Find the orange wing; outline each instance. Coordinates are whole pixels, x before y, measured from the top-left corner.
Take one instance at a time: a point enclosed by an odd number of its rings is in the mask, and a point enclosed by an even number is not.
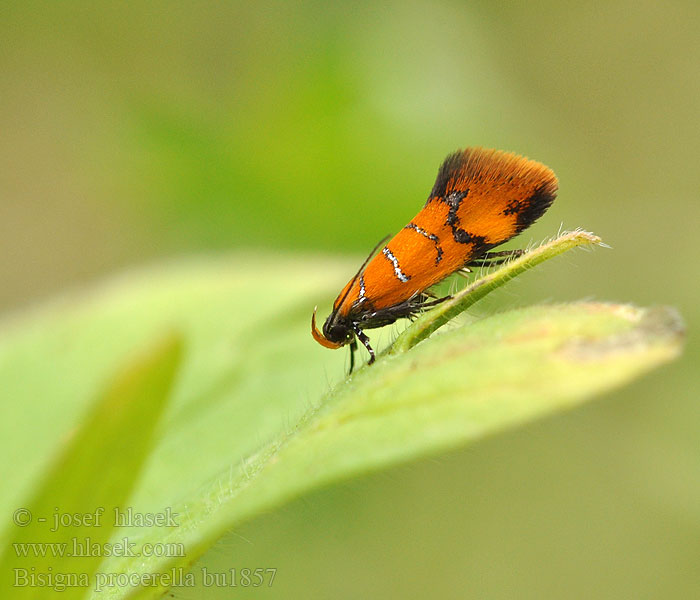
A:
[[[557,178],[549,168],[535,161],[503,151],[472,148],[450,154],[440,167],[436,182],[424,207],[367,265],[362,274],[346,285],[334,303],[334,311],[344,315],[380,310],[408,300],[522,231],[543,214],[554,200],[557,190]]]

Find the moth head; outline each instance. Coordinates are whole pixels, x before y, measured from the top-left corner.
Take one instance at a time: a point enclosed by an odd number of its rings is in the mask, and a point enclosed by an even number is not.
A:
[[[313,311],[311,325],[311,332],[313,337],[318,343],[327,348],[335,349],[343,346],[351,341],[353,336],[353,331],[349,321],[334,312],[328,317],[323,326],[323,332],[319,331],[316,324],[316,307]]]

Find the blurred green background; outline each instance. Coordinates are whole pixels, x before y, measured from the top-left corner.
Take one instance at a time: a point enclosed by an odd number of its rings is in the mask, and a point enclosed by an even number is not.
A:
[[[275,586],[253,592],[268,597],[620,598],[695,597],[700,589],[700,410],[696,324],[700,321],[697,232],[700,221],[700,78],[699,5],[695,2],[473,2],[112,2],[2,2],[0,27],[0,308],[7,312],[125,267],[197,253],[252,249],[268,253],[364,254],[384,235],[402,227],[422,206],[443,156],[460,147],[479,145],[515,151],[549,164],[560,177],[560,195],[550,211],[514,245],[551,236],[560,228],[582,227],[600,234],[614,249],[568,255],[512,283],[472,311],[477,315],[529,303],[586,298],[679,306],[689,328],[686,357],[602,402],[488,441],[473,448],[318,492],[250,523],[219,543],[220,567],[277,567]],[[351,273],[328,273],[341,285]]]

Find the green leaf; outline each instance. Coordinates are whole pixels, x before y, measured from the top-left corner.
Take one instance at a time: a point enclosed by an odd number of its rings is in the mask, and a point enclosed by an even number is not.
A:
[[[466,326],[444,329],[411,348],[422,333],[407,344],[410,350],[385,355],[347,379],[343,373],[343,354],[319,347],[308,334],[311,309],[322,297],[331,300],[355,265],[317,260],[238,255],[228,259],[194,261],[121,278],[97,291],[11,321],[0,338],[0,383],[17,401],[3,406],[3,416],[14,420],[16,432],[8,428],[3,450],[19,445],[25,457],[16,465],[2,465],[4,478],[21,493],[46,467],[41,457],[80,420],[80,409],[99,375],[110,367],[119,355],[167,325],[184,332],[189,354],[148,464],[128,504],[136,511],[163,511],[170,508],[177,517],[177,528],[135,527],[119,531],[136,543],[184,544],[184,556],[108,558],[99,568],[100,573],[165,574],[147,587],[116,585],[105,587],[99,597],[157,597],[179,577],[170,569],[189,566],[226,532],[243,521],[317,487],[472,442],[488,434],[561,410],[624,383],[676,356],[681,348],[681,327],[673,310],[589,303],[526,308],[498,314]],[[17,403],[34,406],[31,420],[15,407]],[[12,509],[22,497],[0,498],[4,508]],[[42,375],[20,386],[17,379],[39,370]],[[66,372],[80,374],[66,381],[60,375]],[[37,433],[50,442],[34,444]],[[59,354],[68,335],[73,342]]]
[[[94,584],[91,579],[102,559],[101,552],[92,550],[108,542],[114,529],[113,511],[123,506],[150,451],[153,433],[170,391],[181,353],[181,339],[172,335],[163,339],[148,352],[122,369],[100,396],[80,427],[70,435],[54,464],[49,468],[39,488],[31,499],[13,512],[14,527],[0,563],[0,575],[3,589],[13,590],[13,598],[34,598],[38,595],[52,596],[52,589],[62,592],[62,598],[82,598]],[[75,581],[63,590],[54,588],[67,582],[49,583],[66,573],[76,573]],[[44,556],[32,554],[39,544],[51,545]],[[46,584],[35,584],[43,576]],[[87,554],[79,558],[70,554]]]

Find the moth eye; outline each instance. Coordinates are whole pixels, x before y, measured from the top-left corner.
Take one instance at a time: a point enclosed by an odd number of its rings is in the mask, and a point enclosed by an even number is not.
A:
[[[339,342],[344,341],[348,337],[349,331],[348,327],[343,323],[335,322],[331,322],[324,325],[324,334],[327,339],[334,342]]]

